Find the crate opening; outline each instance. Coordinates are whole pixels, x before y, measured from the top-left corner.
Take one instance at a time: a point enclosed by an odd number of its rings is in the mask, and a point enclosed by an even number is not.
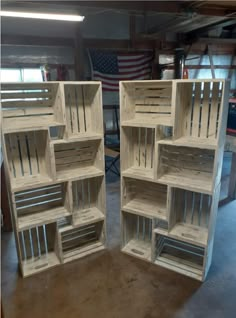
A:
[[[56,223],[45,224],[47,225],[38,226],[19,232],[19,238],[21,255],[23,266],[24,275],[26,276],[45,269],[52,266],[59,264],[58,251],[58,245],[56,229]]]
[[[155,240],[155,263],[176,271],[179,272],[185,272],[186,275],[194,276],[201,279],[203,273],[204,261],[205,249],[201,247],[167,237],[166,236],[157,234]]]
[[[74,225],[82,225],[86,223],[92,223],[100,219],[104,219],[104,213],[103,209],[104,203],[102,200],[101,194],[103,191],[103,176],[100,177],[90,178],[76,181],[72,182],[73,202],[73,219]]]
[[[151,261],[151,251],[152,229],[152,219],[148,218],[142,216],[124,212],[122,212],[123,226],[123,246],[122,251],[127,252],[125,253],[131,254],[137,257]]]
[[[213,82],[211,81],[197,82],[177,83],[177,93],[176,106],[177,110],[175,134],[176,139],[184,142],[193,141],[200,142],[211,145],[216,145],[218,140],[220,116],[222,107],[223,89],[223,81],[217,81]]]
[[[122,82],[122,97],[124,100],[124,107],[122,113],[122,121],[126,121],[132,123],[144,123],[156,125],[161,124],[169,126],[171,125],[172,99],[172,81],[147,81],[137,82]]]
[[[64,138],[65,132],[65,126],[52,126],[54,127],[49,127],[50,139],[53,140],[62,140]]]
[[[60,217],[68,215],[70,213],[68,207],[68,199],[67,186],[66,182],[61,184],[57,184],[18,192],[15,193],[15,197],[16,211],[18,219],[18,224],[19,228],[29,227],[37,223],[43,223],[52,220],[54,220]]]
[[[124,178],[123,189],[123,209],[127,211],[127,212],[132,211],[136,213],[140,213],[150,217],[155,217],[163,219],[166,219],[167,215],[166,216],[167,210],[167,186],[165,185],[155,183],[151,182],[134,179],[128,178]]]
[[[207,245],[208,235],[208,229],[211,210],[212,202],[212,196],[210,195],[174,188],[172,191],[172,197],[170,217],[170,234],[183,239],[187,241],[194,242],[201,244],[204,246]]]
[[[215,150],[204,150],[196,148],[188,147],[180,147],[164,144],[159,144],[158,163],[158,167],[157,171],[158,177],[160,182],[166,182],[175,186],[183,185],[187,187],[194,188],[205,191],[211,192],[213,180],[213,170],[214,166]]]
[[[79,255],[88,251],[94,249],[104,246],[104,225],[103,221],[98,222],[79,227],[74,227],[61,233],[62,250],[64,259],[65,260],[75,256],[79,256]]]
[[[49,145],[48,130],[43,130],[41,131],[31,131],[15,133],[5,134],[5,140],[6,150],[10,172],[10,176],[13,188],[17,188],[17,187],[34,185],[38,183],[51,181],[51,162],[49,149]]]
[[[15,131],[22,129],[34,127],[40,127],[53,125],[57,125],[63,123],[63,119],[58,114],[55,100],[58,93],[58,83],[2,83],[1,88],[1,92],[2,112],[4,120],[3,127],[4,130]]]
[[[54,144],[54,149],[56,168],[57,179],[62,180],[70,178],[75,178],[78,176],[89,176],[95,174],[99,174],[102,170],[102,166],[101,162],[103,162],[101,147],[101,140],[93,140],[95,141],[88,140],[90,141],[72,142],[63,142]]]
[[[90,135],[98,133],[102,133],[101,127],[95,122],[101,117],[100,108],[96,108],[100,103],[100,84],[64,84],[65,94],[66,120],[67,129],[69,138],[84,135]]]

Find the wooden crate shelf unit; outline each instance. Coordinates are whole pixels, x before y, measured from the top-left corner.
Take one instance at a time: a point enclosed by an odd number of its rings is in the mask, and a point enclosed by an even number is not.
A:
[[[4,134],[7,160],[10,174],[10,181],[13,189],[16,190],[29,187],[38,184],[48,183],[53,180],[51,159],[52,155],[49,142],[48,130],[40,130],[36,131],[27,131],[16,133],[17,132]]]
[[[28,276],[54,266],[59,265],[59,250],[57,232],[57,227],[56,223],[51,223],[47,224],[41,225],[18,232],[20,246],[21,260],[21,265],[24,276]]]
[[[122,189],[123,189],[122,200],[122,210],[125,211],[138,214],[149,217],[154,217],[165,220],[167,219],[167,196],[168,190],[166,185],[129,178],[124,177]]]
[[[224,129],[226,117],[224,113],[225,106],[228,87],[224,80],[212,80],[212,81],[197,80],[177,81],[175,82],[176,87],[175,114],[174,137],[176,144],[180,144],[196,146],[208,148],[217,148],[217,146],[222,144],[222,129]]]
[[[104,249],[106,237],[106,207],[103,120],[102,95],[101,82],[49,82],[47,83],[3,83],[1,87],[2,117],[2,147],[9,202],[11,209],[12,218],[19,264],[19,268],[23,277],[32,275],[50,268]]]
[[[56,221],[62,217],[67,216],[71,214],[71,210],[67,183],[62,183],[60,184],[54,184],[29,190],[25,190],[14,193],[14,207],[16,212],[17,222],[18,227],[20,230],[34,226],[36,224],[42,224],[47,223],[50,221]]]
[[[138,215],[129,213],[123,211],[122,214],[122,251],[126,253],[145,260],[147,261],[151,261],[151,252],[152,230],[152,219]]]
[[[103,132],[102,119],[103,113],[102,115],[101,102],[101,85],[98,81],[91,84],[91,82],[87,82],[85,83],[81,82],[81,83],[64,84],[65,96],[66,123],[66,134],[67,138],[77,138],[79,137],[94,138],[94,136],[98,136],[102,137]]]
[[[188,79],[190,80],[150,81],[125,81],[120,83],[121,155],[121,250],[127,254],[143,259],[201,281],[204,281],[211,265],[215,228],[219,197],[227,117],[229,86],[229,81],[221,79],[206,80]]]
[[[102,175],[101,177],[89,178],[82,180],[74,181],[72,182],[73,200],[73,223],[75,226],[84,225],[92,223],[96,221],[104,220],[105,216],[105,183],[104,178]]]
[[[62,84],[54,82],[49,83],[1,83],[1,90],[2,113],[3,121],[3,130],[6,131],[16,131],[15,132],[31,128],[39,129],[51,126],[64,125],[64,118],[62,109],[63,97],[63,93]]]
[[[104,249],[104,242],[105,238],[104,231],[104,221],[93,223],[78,227],[70,226],[64,229],[60,230],[60,239],[62,248],[61,252],[62,262],[66,263],[72,260],[83,257],[86,255],[93,253],[91,252],[99,251]]]
[[[120,82],[120,102],[122,103],[121,116],[120,115],[122,125],[125,126],[125,125],[141,127],[147,125],[154,128],[155,126],[160,125],[172,126],[172,81],[160,81],[157,80],[153,81],[144,81]]]

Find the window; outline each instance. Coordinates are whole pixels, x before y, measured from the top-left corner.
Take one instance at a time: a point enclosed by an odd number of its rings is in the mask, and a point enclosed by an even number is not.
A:
[[[3,69],[1,69],[0,72],[1,82],[42,82],[43,80],[41,69],[37,68],[24,68],[14,69],[8,68],[10,69],[5,68]]]

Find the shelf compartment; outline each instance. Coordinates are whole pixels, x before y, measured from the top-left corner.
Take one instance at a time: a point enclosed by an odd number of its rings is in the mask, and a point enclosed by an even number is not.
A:
[[[51,221],[55,221],[59,218],[70,215],[70,211],[68,194],[68,183],[61,183],[29,190],[19,191],[14,194],[14,200],[16,211],[19,229],[22,230],[26,228],[29,228],[35,225],[41,225],[45,223],[49,223]]]
[[[49,183],[52,181],[51,150],[49,143],[48,130],[41,130],[37,131],[32,131],[4,134],[6,151],[10,174],[10,178],[12,189],[16,191],[22,189],[26,189],[32,186]]]
[[[102,175],[104,167],[103,145],[101,140],[87,141],[64,141],[63,142],[53,143],[55,159],[57,181],[63,181],[67,179],[74,180],[80,178],[84,178]]]
[[[60,231],[61,239],[62,250],[63,260],[64,263],[83,257],[87,255],[104,249],[104,225],[103,220],[99,222],[93,223],[88,225],[77,227],[72,226],[62,231]]]
[[[208,238],[208,232],[212,209],[212,196],[210,195],[204,194],[176,188],[171,188],[171,197],[170,220],[170,230],[169,234],[174,237],[185,241],[190,243],[194,243],[204,247],[207,246]]]
[[[40,129],[51,126],[64,125],[62,109],[62,91],[59,83],[2,83],[1,88],[2,115],[3,117],[3,132],[14,132],[24,130],[28,128]]]
[[[60,263],[58,256],[58,248],[57,227],[56,223],[49,223],[51,224],[42,225],[27,229],[18,233],[18,235],[20,246],[21,261],[22,273],[24,277],[34,274],[55,266]]]
[[[170,238],[170,237],[163,235],[155,234],[155,249],[154,253],[155,257],[154,263],[158,265],[196,279],[202,281],[204,274],[204,265],[205,249],[201,247],[191,244]]]
[[[102,102],[101,97],[101,84],[98,82],[93,83],[91,82],[80,82],[76,83],[64,84],[65,98],[66,120],[67,134],[67,138],[74,138],[91,137],[98,134],[102,136],[103,133],[102,118],[103,115],[101,106]]]
[[[122,251],[128,254],[147,261],[151,261],[151,251],[152,229],[152,219],[138,215],[133,214],[122,211],[122,225],[123,223],[122,230]]]
[[[123,178],[123,205],[122,209],[127,212],[134,213],[145,216],[149,217],[153,217],[166,220],[167,216],[167,186],[165,185],[159,184],[152,182],[143,181],[135,179],[127,178]]]
[[[122,106],[121,113],[121,121],[123,125],[127,124],[134,125],[146,123],[149,125],[163,125],[172,126],[172,81],[156,81],[131,81],[133,82],[124,81],[120,83],[120,93]]]
[[[168,184],[172,186],[177,187],[187,188],[190,190],[202,192],[208,194],[212,194],[212,188],[214,183],[213,176],[215,154],[214,150],[205,149],[203,152],[200,148],[179,147],[175,146],[166,144],[158,144],[158,161],[157,174],[158,182]]]
[[[104,220],[105,208],[105,190],[104,177],[98,177],[94,178],[90,178],[82,180],[74,181],[72,182],[73,202],[73,223],[75,226],[84,225],[91,223],[93,223],[97,221]]]
[[[123,130],[123,138],[124,142],[122,146],[123,159],[121,163],[123,173],[131,176],[140,175],[140,177],[145,177],[148,179],[154,179],[154,169],[155,135],[155,129],[149,128],[124,127]]]
[[[222,116],[224,109],[224,102],[225,80],[189,80],[187,81],[176,81],[176,110],[174,136],[177,142],[184,143],[184,142],[191,146],[195,144],[201,146],[212,149],[212,147],[217,147],[219,140],[220,132],[223,128],[220,126],[223,124],[222,120]]]

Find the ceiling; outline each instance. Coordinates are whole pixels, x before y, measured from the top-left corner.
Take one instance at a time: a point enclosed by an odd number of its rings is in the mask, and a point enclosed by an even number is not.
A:
[[[2,0],[2,9],[27,10],[35,10],[45,12],[45,11],[54,12],[73,13],[77,12],[85,16],[94,15],[98,15],[105,12],[115,12],[119,13],[124,12],[132,16],[145,18],[145,27],[136,35],[140,37],[156,39],[162,38],[168,33],[181,34],[187,37],[212,36],[216,37],[231,38],[235,36],[236,22],[236,1],[169,1],[39,1],[35,0],[27,1],[9,1]]]

